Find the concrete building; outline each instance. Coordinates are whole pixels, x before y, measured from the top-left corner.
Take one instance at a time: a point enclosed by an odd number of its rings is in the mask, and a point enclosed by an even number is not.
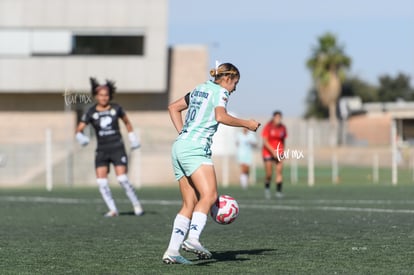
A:
[[[414,142],[414,102],[410,102],[400,101],[401,102],[369,103],[361,104],[360,108],[357,111],[358,115],[352,116],[347,120],[348,142],[350,144],[367,146],[372,145],[376,146],[381,145],[390,145],[392,140],[391,133],[391,129],[395,124],[396,137],[394,137],[401,146],[405,144],[411,146]]]
[[[42,110],[63,110],[62,100],[64,91],[76,93],[89,92],[88,76],[95,76],[102,80],[106,78],[117,80],[119,99],[121,104],[129,102],[133,99],[136,103],[127,107],[137,109],[164,109],[168,80],[167,11],[167,0],[154,0],[150,1],[136,0],[60,0],[56,1],[44,0],[0,0],[0,110]]]
[[[171,47],[167,46],[167,20],[168,0],[0,0],[0,122],[3,129],[0,133],[0,186],[12,186],[44,184],[46,180],[46,132],[51,133],[52,176],[54,184],[95,185],[93,160],[95,143],[93,137],[91,144],[83,149],[74,142],[74,131],[80,116],[91,104],[89,77],[93,76],[102,82],[106,79],[115,80],[118,88],[114,100],[123,106],[142,139],[142,150],[130,154],[131,166],[129,177],[138,185],[166,184],[174,182],[170,160],[170,147],[177,134],[170,121],[167,110],[168,103],[182,96],[208,77],[208,49],[204,46],[184,45]],[[116,182],[112,173],[112,183]]]

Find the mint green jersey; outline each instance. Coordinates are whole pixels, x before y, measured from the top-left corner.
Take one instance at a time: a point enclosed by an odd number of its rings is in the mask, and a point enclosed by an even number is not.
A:
[[[208,81],[199,85],[190,93],[188,110],[187,113],[182,131],[177,139],[195,141],[204,146],[207,155],[211,155],[210,149],[212,142],[212,138],[218,127],[218,123],[215,118],[215,107],[222,107],[226,108],[229,96],[229,92],[225,89],[212,81]]]

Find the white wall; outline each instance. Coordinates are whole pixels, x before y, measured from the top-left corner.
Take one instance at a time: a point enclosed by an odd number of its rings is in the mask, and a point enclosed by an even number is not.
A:
[[[167,79],[167,0],[29,0],[0,0],[0,92],[61,92],[65,89],[84,91],[89,89],[88,76],[95,76],[102,79],[109,78],[116,80],[120,92],[165,92]],[[65,46],[59,43],[40,45],[33,34],[24,37],[24,32],[50,33],[56,32],[61,34],[61,38],[66,40],[64,32],[109,34],[138,33],[145,35],[144,56],[63,56],[33,57],[29,53],[39,47],[49,46],[52,50],[62,50]],[[13,43],[10,38],[20,33],[20,37]],[[49,39],[55,39],[52,35]]]

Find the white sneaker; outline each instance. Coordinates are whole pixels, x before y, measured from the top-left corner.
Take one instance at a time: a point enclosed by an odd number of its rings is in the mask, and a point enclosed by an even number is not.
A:
[[[193,263],[182,256],[178,255],[172,255],[168,254],[168,251],[166,251],[163,256],[162,261],[166,264],[179,264],[190,265]]]
[[[139,204],[137,205],[135,205],[134,208],[134,214],[137,216],[142,216],[144,213],[144,211],[141,205]]]
[[[120,215],[119,214],[117,211],[111,210],[105,214],[104,217],[108,217],[108,218],[112,217],[116,217]]]
[[[182,247],[183,250],[189,252],[195,253],[198,257],[200,259],[211,259],[212,257],[212,253],[202,246],[198,240],[192,239],[187,239],[187,240],[183,242]]]
[[[264,194],[265,194],[265,198],[267,199],[271,199],[271,193],[270,189],[267,189],[266,187]]]
[[[276,192],[275,195],[275,197],[279,199],[284,197],[283,193],[281,192]]]

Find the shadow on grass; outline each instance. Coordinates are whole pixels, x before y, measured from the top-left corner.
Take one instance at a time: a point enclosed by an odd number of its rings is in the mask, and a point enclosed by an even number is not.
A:
[[[135,213],[132,211],[127,211],[125,212],[120,212],[119,215],[122,216],[135,216]],[[145,211],[144,214],[140,215],[142,216],[151,215],[155,215],[159,213],[155,211]]]
[[[250,260],[251,259],[247,256],[256,255],[267,255],[269,254],[265,252],[268,252],[275,251],[275,249],[253,249],[249,250],[238,250],[228,251],[216,252],[212,252],[212,259],[208,260],[205,260],[195,264],[198,265],[208,265],[216,262],[237,261],[241,262]]]
[[[135,213],[132,211],[127,211],[123,212],[119,212],[119,216],[135,216]]]
[[[135,211],[127,211],[123,212],[119,212],[119,216],[136,216],[134,212]],[[137,216],[139,217],[149,215],[155,215],[159,214],[158,212],[154,211],[145,211],[141,216]],[[102,213],[102,215],[103,217],[105,213]]]

